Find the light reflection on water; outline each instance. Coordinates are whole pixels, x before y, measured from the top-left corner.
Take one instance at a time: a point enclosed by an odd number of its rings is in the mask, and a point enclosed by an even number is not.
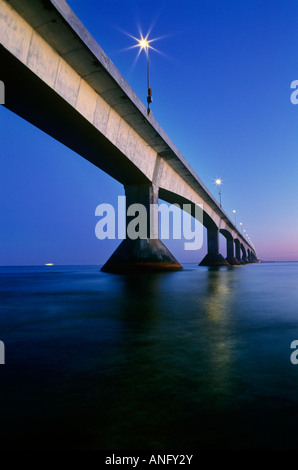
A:
[[[211,269],[188,265],[183,272],[137,276],[118,276],[101,273],[97,267],[0,268],[0,275],[2,303],[0,313],[0,339],[5,341],[7,364],[0,368],[1,386],[1,418],[6,434],[0,437],[7,445],[46,448],[136,449],[275,448],[296,448],[298,436],[295,423],[298,413],[297,385],[298,369],[290,363],[290,342],[298,337],[297,288],[298,264],[290,263],[274,265],[267,264]]]

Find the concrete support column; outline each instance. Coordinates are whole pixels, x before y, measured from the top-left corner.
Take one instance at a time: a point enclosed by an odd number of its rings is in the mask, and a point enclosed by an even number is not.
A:
[[[217,255],[219,252],[219,231],[217,230],[208,229],[207,232],[207,238],[208,254]]]
[[[127,229],[129,229],[130,223],[134,220],[138,221],[143,214],[138,214],[138,219],[134,218],[138,209],[136,204],[141,204],[146,212],[146,218],[141,221],[145,223],[145,226],[139,228],[140,238],[158,238],[159,231],[158,222],[158,188],[155,184],[147,183],[149,184],[127,185],[125,186],[126,206],[127,212],[126,221]],[[129,238],[129,233],[126,234]]]
[[[229,264],[234,265],[240,265],[240,263],[237,258],[237,257],[234,256],[234,241],[232,237],[232,236],[228,238],[226,238],[227,246],[227,256],[226,260],[227,260]]]
[[[232,237],[231,239],[226,239],[227,243],[227,260],[228,258],[232,259],[234,256],[234,245]]]
[[[200,263],[199,266],[213,266],[230,265],[223,257],[219,252],[219,232],[218,227],[207,228],[207,239],[208,253]]]
[[[171,271],[183,269],[182,267],[158,237],[158,187],[150,183],[145,184],[129,185],[125,186],[126,204],[126,237],[102,268],[101,270],[105,272],[117,273],[161,271]]]
[[[235,254],[236,258],[241,265],[242,256],[241,258],[241,256],[240,243],[238,239],[235,239]]]
[[[247,258],[247,254],[245,249],[243,245],[241,245],[242,257],[243,264],[244,262],[245,264],[248,263]]]

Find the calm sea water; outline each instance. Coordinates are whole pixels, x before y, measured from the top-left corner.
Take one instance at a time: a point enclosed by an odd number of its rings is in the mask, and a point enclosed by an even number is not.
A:
[[[101,273],[98,266],[70,267],[16,267],[0,268],[0,338],[6,346],[6,364],[0,366],[0,434],[2,447],[19,448],[124,450],[277,449],[298,449],[298,367],[290,362],[290,343],[298,337],[298,263],[261,264],[213,269],[186,264],[183,272],[135,276],[123,276]]]

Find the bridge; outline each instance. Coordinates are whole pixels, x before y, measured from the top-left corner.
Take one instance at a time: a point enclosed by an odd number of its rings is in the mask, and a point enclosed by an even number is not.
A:
[[[255,249],[235,226],[194,171],[144,105],[64,0],[0,0],[0,40],[1,80],[5,85],[5,106],[12,111],[65,145],[117,180],[124,185],[127,204],[142,203],[149,210],[150,204],[158,204],[158,198],[172,204],[189,204],[194,215],[196,205],[203,205],[203,224],[207,230],[208,252],[200,264],[207,266],[238,264],[258,261]],[[103,267],[104,271],[117,272],[132,270],[174,270],[183,268],[158,238],[150,238],[149,232],[147,238],[132,240],[126,237]],[[219,233],[227,239],[227,259],[219,253]]]

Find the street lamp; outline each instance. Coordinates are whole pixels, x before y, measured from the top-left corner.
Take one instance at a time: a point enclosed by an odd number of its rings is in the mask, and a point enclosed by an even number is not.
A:
[[[222,207],[221,202],[221,188],[222,180],[219,178],[218,177],[215,181],[215,184],[218,185],[219,189],[219,194],[218,192],[219,196],[220,202],[220,207]]]
[[[233,210],[233,212],[235,215],[235,228],[236,226],[236,210]]]
[[[242,231],[242,227],[243,223],[241,221],[239,224],[241,229],[241,233]]]
[[[149,81],[149,55],[150,41],[147,40],[148,36],[148,34],[145,38],[141,35],[141,39],[138,40],[138,46],[140,47],[140,51],[144,50],[147,56],[147,88],[148,92],[147,99],[147,113],[149,116],[150,112],[150,103],[152,103],[152,89],[150,88]]]

